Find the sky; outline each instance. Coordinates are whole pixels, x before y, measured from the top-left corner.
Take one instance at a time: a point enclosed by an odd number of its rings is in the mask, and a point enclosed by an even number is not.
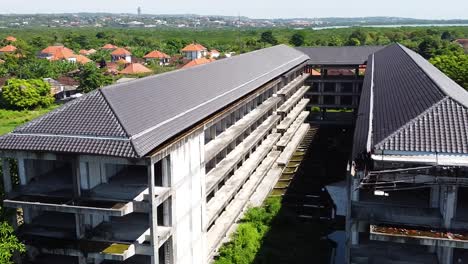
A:
[[[389,16],[430,19],[468,19],[468,0],[341,0],[233,0],[121,0],[16,0],[12,1],[6,0],[0,0],[0,13],[7,14],[59,13],[94,12],[125,13],[136,13],[140,5],[144,14],[187,14],[216,15],[245,16],[253,18],[294,18],[339,17]]]

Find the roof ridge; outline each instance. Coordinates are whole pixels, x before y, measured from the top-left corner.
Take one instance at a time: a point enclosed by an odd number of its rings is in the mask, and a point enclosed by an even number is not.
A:
[[[101,90],[99,87],[98,89],[97,89],[100,94],[103,98],[106,104],[109,108],[111,110],[112,114],[116,119],[118,121],[119,125],[125,133],[128,138],[130,138],[130,135],[127,130],[124,126],[120,119],[117,115],[114,108],[112,106],[109,101],[105,95]]]
[[[450,96],[446,96],[439,101],[412,119],[399,128],[389,135],[383,139],[378,143],[373,146],[378,147],[379,147],[383,145],[386,141],[398,134],[404,130],[408,127],[412,125],[423,117],[443,103],[447,101],[452,99],[453,100]]]
[[[468,108],[468,92],[441,71],[436,67],[434,66],[419,54],[398,43],[395,43],[416,65],[419,69],[425,73],[425,74],[438,89],[445,95],[453,99]],[[461,94],[457,96],[454,96],[448,89],[446,89],[440,81],[435,80],[434,75],[426,70],[413,56],[415,55],[421,57],[419,58],[429,63],[427,64],[431,66],[437,71],[434,73],[440,74],[452,85],[458,86],[460,88]],[[410,50],[415,54],[409,54]],[[462,96],[465,98],[459,98],[458,96]],[[459,91],[454,91],[457,92]]]

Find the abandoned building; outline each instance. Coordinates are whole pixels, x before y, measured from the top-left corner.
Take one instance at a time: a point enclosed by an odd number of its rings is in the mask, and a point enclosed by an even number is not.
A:
[[[161,263],[209,263],[246,207],[263,201],[275,184],[293,153],[310,128],[308,122],[356,123],[352,163],[348,177],[347,263],[451,263],[466,256],[463,230],[468,229],[463,200],[468,194],[468,185],[464,185],[468,164],[468,93],[415,53],[398,44],[384,47],[325,47],[296,49],[281,45],[244,54],[206,64],[109,86],[85,95],[27,124],[0,138],[4,186],[7,196],[3,206],[19,209],[19,217],[12,220],[20,237],[26,241],[31,263],[126,264]],[[19,184],[11,181],[12,173],[19,175]],[[396,253],[391,250],[409,248]],[[319,110],[309,114],[311,107]]]
[[[353,153],[354,163],[349,177],[350,203],[347,222],[349,238],[349,246],[348,259],[350,263],[468,263],[468,216],[466,212],[468,192],[467,178],[468,174],[468,92],[446,76],[419,55],[403,46],[395,44],[371,54],[367,64],[367,71],[363,86],[355,131]]]
[[[264,200],[280,175],[282,166],[287,162],[308,130],[305,93],[309,89],[303,84],[308,75],[302,72],[308,57],[295,49],[282,45],[253,52],[204,65],[157,75],[103,88],[85,95],[31,122],[0,138],[0,145],[3,162],[5,188],[8,194],[3,206],[22,209],[22,225],[18,227],[18,235],[27,242],[29,257],[37,263],[207,263],[224,240],[228,231],[251,199]],[[20,183],[16,186],[11,182],[10,167],[12,159],[16,161]],[[264,180],[271,187],[256,189]]]

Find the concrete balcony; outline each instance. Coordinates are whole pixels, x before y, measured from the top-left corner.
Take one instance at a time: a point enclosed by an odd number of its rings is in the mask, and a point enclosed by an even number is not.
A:
[[[73,191],[70,185],[61,185],[60,182],[50,181],[33,182],[27,185],[21,187],[8,195],[8,198],[4,200],[4,206],[15,208],[29,208],[68,213],[97,214],[109,216],[123,216],[135,212],[147,212],[149,207],[148,204],[148,192],[147,177],[136,175],[132,177],[112,177],[109,182],[100,184],[89,190],[81,190],[81,197],[72,197]],[[155,187],[158,205],[170,196],[170,188]]]
[[[273,115],[268,118],[258,127],[221,161],[207,174],[206,179],[206,188],[207,194],[211,193],[219,183],[223,181],[235,167],[243,158],[245,156],[250,153],[251,149],[267,135],[269,131],[273,129],[279,121],[280,117],[276,115]]]
[[[431,229],[419,229],[416,227],[394,227],[370,225],[370,239],[372,240],[388,242],[408,244],[412,244],[430,246],[434,246],[465,249],[468,249],[468,234],[462,233],[439,231],[435,231]]]
[[[285,102],[277,109],[277,112],[284,116],[291,111],[292,108],[295,107],[297,103],[303,99],[305,94],[309,88],[309,86],[303,86],[298,90]]]
[[[269,136],[246,161],[226,182],[215,194],[215,195],[208,203],[206,207],[207,209],[207,216],[208,222],[207,226],[209,226],[215,221],[218,216],[234,197],[253,172],[256,170],[259,165],[266,157],[280,137],[280,134],[275,133]],[[271,161],[270,165],[273,165]]]
[[[286,96],[286,97],[294,91],[298,86],[303,85],[304,81],[311,75],[307,73],[303,73],[303,74],[292,81],[285,86],[279,91],[276,93],[281,96]]]
[[[416,264],[439,263],[438,261],[437,254],[429,252],[426,246],[406,244],[402,244],[376,241],[370,241],[366,240],[357,245],[350,246],[350,263],[361,264],[377,263],[384,264]]]
[[[302,124],[297,131],[290,141],[286,146],[281,154],[277,160],[277,164],[280,166],[284,167],[289,161],[295,151],[307,133],[311,125],[307,124]]]
[[[220,151],[224,149],[238,137],[243,133],[259,119],[267,113],[277,105],[280,101],[280,99],[276,97],[273,97],[268,99],[237,122],[222,133],[213,140],[206,144],[205,149],[205,160],[210,160],[216,156]]]
[[[240,216],[254,194],[261,184],[265,182],[265,178],[274,175],[280,175],[281,171],[279,168],[273,168],[276,160],[280,153],[279,151],[271,151],[268,155],[251,175],[242,187],[242,189],[237,193],[236,198],[225,207],[223,212],[216,220],[207,233],[207,240],[208,258],[211,259],[216,253],[217,248],[222,244],[223,240],[228,237],[235,229],[235,222]],[[263,195],[263,190],[261,190]]]
[[[371,223],[385,223],[399,225],[409,225],[413,223],[417,223],[423,226],[430,226],[436,228],[442,226],[442,216],[438,208],[428,208],[408,206],[387,205],[379,203],[361,202],[352,202],[351,215],[353,219],[362,220]]]
[[[41,252],[58,255],[69,256],[85,256],[100,260],[105,260],[124,261],[137,254],[144,255],[151,255],[150,239],[149,218],[147,214],[136,213],[122,217],[112,217],[107,221],[101,222],[98,226],[87,231],[85,237],[80,239],[76,239],[74,220],[74,215],[70,214],[70,217],[57,217],[57,213],[47,213],[34,219],[33,223],[20,228],[20,237],[28,242],[28,245],[38,248]],[[163,245],[172,234],[172,227],[158,226],[157,230],[158,234],[159,245]]]
[[[285,127],[279,127],[283,124],[281,122],[280,124],[277,128],[279,132],[283,132],[283,135],[276,145],[277,146],[279,150],[284,150],[289,142],[290,142],[295,135],[299,128],[303,125],[309,114],[309,112],[301,112],[299,116],[295,119],[293,123],[285,129],[286,125],[283,126]],[[287,119],[283,120],[284,121]]]
[[[280,123],[277,127],[278,132],[283,133],[286,131],[297,118],[298,116],[302,114],[307,105],[309,101],[309,99],[302,99],[292,110]]]

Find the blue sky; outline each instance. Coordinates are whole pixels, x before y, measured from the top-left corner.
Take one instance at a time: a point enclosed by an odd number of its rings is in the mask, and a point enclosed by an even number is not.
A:
[[[156,14],[185,14],[189,13],[207,15],[239,15],[255,18],[280,18],[303,17],[349,17],[372,16],[393,16],[419,18],[427,18],[444,19],[457,18],[468,19],[468,0],[333,0],[209,0],[80,0],[76,1],[64,0],[16,0],[12,1],[0,0],[1,4],[0,13],[35,13],[90,12],[135,13],[138,6],[142,7],[143,13]]]

